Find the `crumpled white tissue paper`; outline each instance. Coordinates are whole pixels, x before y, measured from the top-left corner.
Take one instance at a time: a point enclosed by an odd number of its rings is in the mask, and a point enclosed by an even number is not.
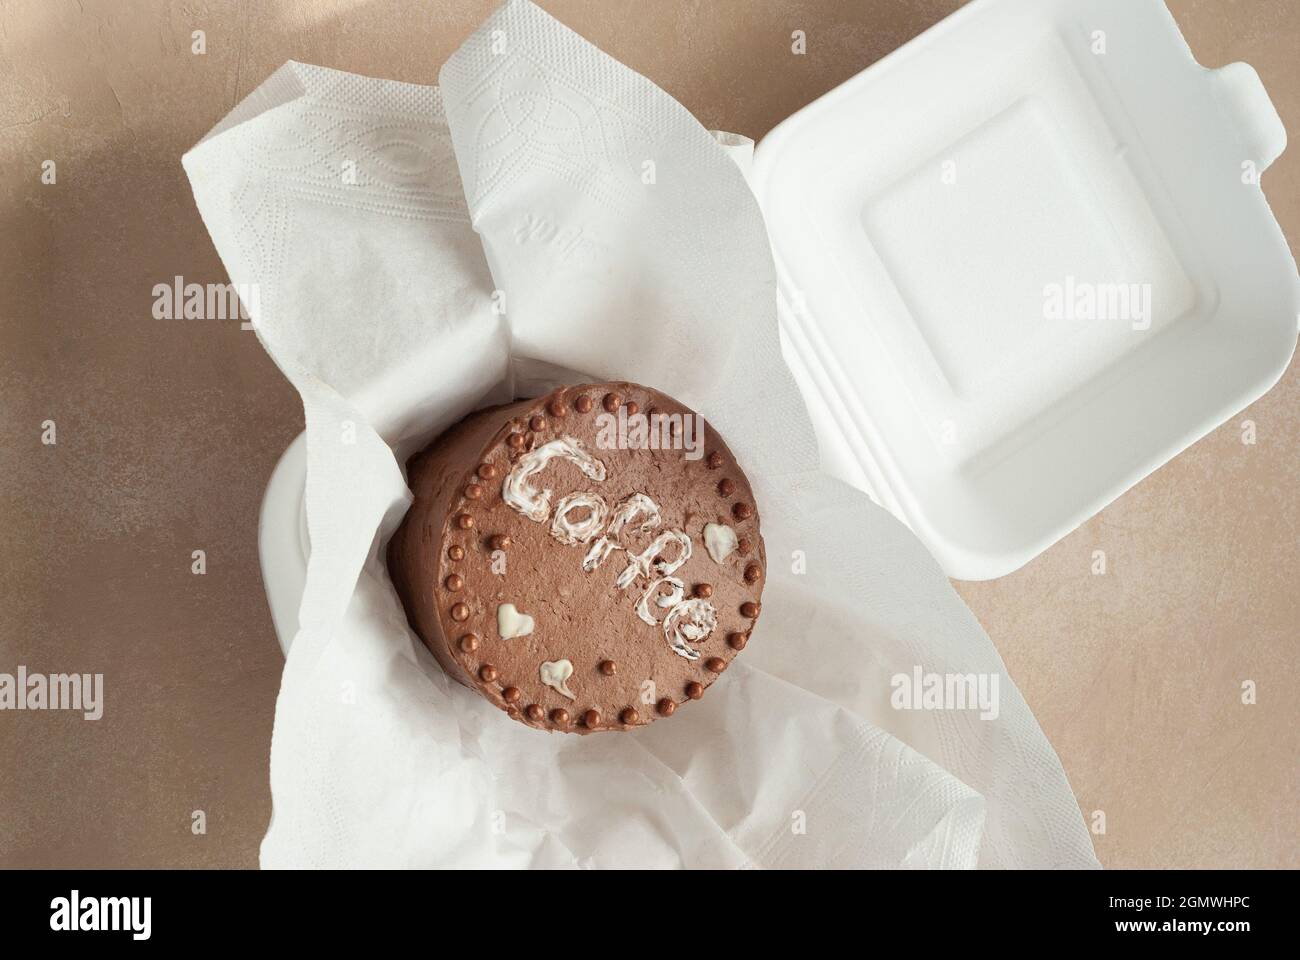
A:
[[[514,0],[496,11],[441,69],[441,89],[376,80],[290,62],[263,83],[183,159],[201,214],[234,284],[258,285],[252,317],[262,343],[303,397],[308,439],[306,503],[311,552],[298,632],[288,656],[276,711],[270,769],[274,816],[260,852],[263,866],[741,867],[1095,867],[1090,840],[1060,764],[987,637],[916,538],[863,494],[821,474],[811,425],[778,348],[774,269],[760,211],[729,151],[664,91],[587,43],[531,3]],[[748,649],[704,697],[667,721],[634,732],[583,737],[540,733],[513,722],[446,676],[408,628],[384,567],[382,548],[410,501],[401,469],[408,454],[472,409],[580,376],[640,381],[669,393],[709,417],[746,468],[761,507],[770,568],[762,615]],[[998,675],[998,717],[981,720],[978,711],[891,709],[890,677],[922,671]]]

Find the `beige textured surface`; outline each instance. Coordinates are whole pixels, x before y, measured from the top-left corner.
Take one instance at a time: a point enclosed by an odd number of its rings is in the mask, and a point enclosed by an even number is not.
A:
[[[270,811],[266,765],[280,659],[262,593],[256,555],[256,508],[274,460],[302,425],[299,402],[251,336],[232,322],[153,320],[151,287],[178,274],[199,283],[226,279],[191,201],[178,156],[286,58],[367,74],[434,84],[439,64],[494,4],[489,0],[175,0],[0,0],[0,624],[0,669],[104,671],[108,693],[105,718],[94,724],[62,713],[0,715],[0,865],[252,865]],[[1300,866],[1300,709],[1296,706],[1300,518],[1297,506],[1300,377],[1293,368],[1276,390],[1013,577],[959,589],[990,632],[1064,762],[1084,810],[1107,813],[1096,851],[1106,866]],[[680,99],[706,125],[757,135],[949,13],[958,0],[546,0],[544,7]],[[1288,0],[1173,0],[1172,5],[1198,58],[1211,67],[1242,58],[1257,66],[1290,129],[1300,131],[1300,5]],[[1265,188],[1289,238],[1300,237],[1300,151],[1292,148],[1265,177]],[[1259,705],[1239,704],[1242,679],[1259,682]],[[808,32],[808,55],[789,54],[790,30]],[[40,423],[58,422],[58,446],[39,445]],[[1260,442],[1242,446],[1237,423],[1255,420]],[[191,550],[207,551],[207,575],[190,574]],[[58,184],[40,185],[40,163],[57,161]],[[1090,574],[1093,549],[1106,550],[1109,573]],[[190,54],[192,30],[206,31],[207,55]],[[207,835],[190,833],[192,810],[207,813]]]

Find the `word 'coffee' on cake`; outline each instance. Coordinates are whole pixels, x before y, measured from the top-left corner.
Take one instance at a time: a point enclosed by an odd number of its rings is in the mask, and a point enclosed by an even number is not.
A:
[[[704,640],[717,625],[716,609],[706,599],[684,599],[684,582],[670,575],[691,558],[692,539],[682,530],[668,530],[659,534],[645,549],[634,555],[629,553],[628,564],[615,580],[619,589],[627,589],[639,580],[649,581],[635,610],[639,617],[654,626],[661,622],[651,613],[649,599],[654,596],[656,606],[670,608],[662,621],[665,638],[673,651],[688,660],[697,660],[701,653],[686,642]],[[603,481],[607,473],[603,464],[586,453],[579,441],[567,435],[521,455],[507,475],[502,486],[503,501],[532,521],[546,522],[551,490],[537,490],[532,481],[551,460],[560,458],[575,462],[586,476]],[[569,494],[558,505],[550,534],[566,546],[593,541],[611,510],[598,493],[584,491]],[[595,570],[615,551],[628,550],[619,540],[625,524],[634,519],[642,519],[639,530],[646,532],[660,524],[661,510],[646,494],[632,493],[619,502],[604,533],[582,560],[582,568],[586,573]],[[569,511],[575,507],[586,511],[586,518],[574,523],[568,519]],[[669,561],[663,554],[668,547],[676,547],[675,557]],[[667,596],[659,595],[666,584],[671,591]]]

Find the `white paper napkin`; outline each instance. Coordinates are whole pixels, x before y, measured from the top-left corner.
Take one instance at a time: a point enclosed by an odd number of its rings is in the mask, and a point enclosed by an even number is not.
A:
[[[304,399],[308,456],[306,506],[312,549],[300,619],[282,682],[270,754],[274,819],[261,849],[264,866],[1096,866],[1088,836],[1059,762],[980,627],[915,537],[862,494],[820,474],[812,430],[778,347],[774,272],[760,211],[728,152],[681,105],[526,1],[499,8],[443,67],[440,91],[290,63],[275,73],[184,158],[200,211],[234,283],[258,285],[257,334]],[[544,735],[515,723],[445,676],[409,630],[382,563],[382,547],[409,502],[400,466],[411,451],[476,406],[542,390],[570,376],[629,379],[655,386],[703,412],[726,437],[756,487],[770,562],[762,617],[749,648],[703,698],[668,721],[628,734]],[[901,711],[890,708],[890,677],[922,671],[995,674],[1001,679],[997,720],[970,710]]]

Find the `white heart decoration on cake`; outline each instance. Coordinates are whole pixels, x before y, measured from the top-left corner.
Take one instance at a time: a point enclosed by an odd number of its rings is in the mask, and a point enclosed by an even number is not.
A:
[[[497,617],[499,634],[504,640],[528,635],[532,633],[535,626],[535,622],[532,616],[520,613],[513,603],[505,603],[498,606]]]
[[[548,661],[542,663],[539,669],[540,678],[542,683],[556,690],[561,694],[571,700],[577,699],[567,685],[567,681],[573,674],[574,669],[571,661],[564,659],[552,662]]]
[[[721,564],[738,548],[738,538],[733,528],[722,524],[708,523],[703,529],[703,536],[707,551],[715,563]]]

